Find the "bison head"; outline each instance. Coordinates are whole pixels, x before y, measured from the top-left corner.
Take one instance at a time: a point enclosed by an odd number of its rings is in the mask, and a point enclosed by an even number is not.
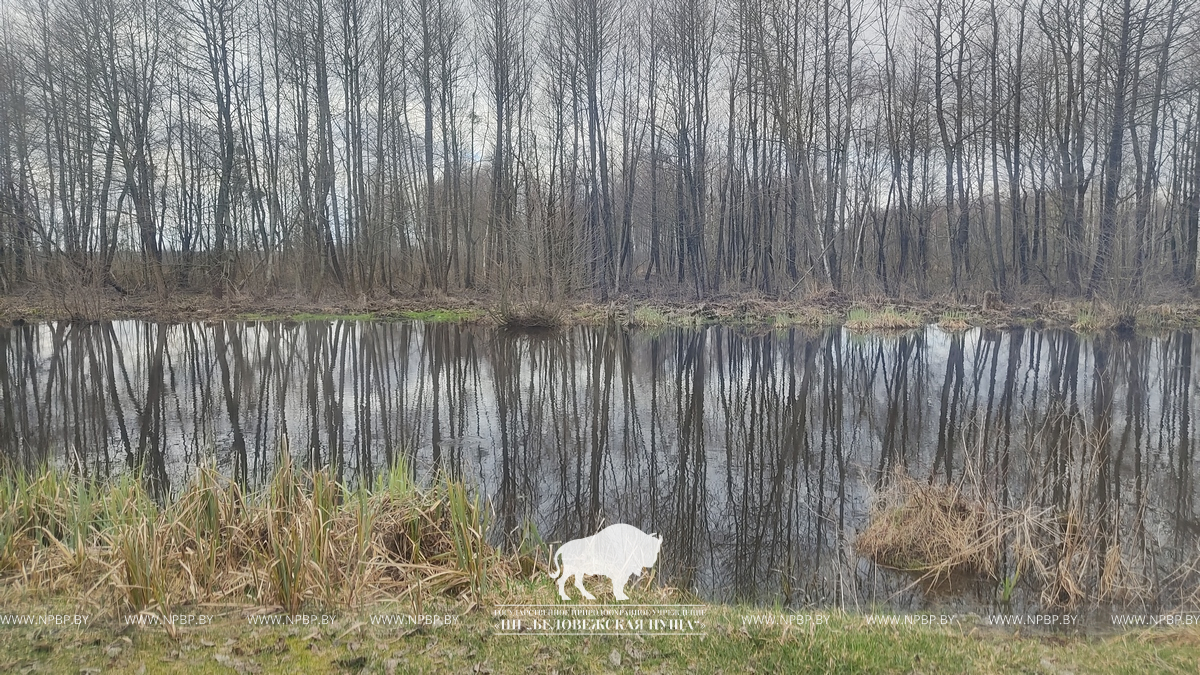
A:
[[[656,534],[650,534],[641,548],[642,556],[640,562],[641,568],[650,568],[655,565],[661,548],[662,540],[660,535]]]

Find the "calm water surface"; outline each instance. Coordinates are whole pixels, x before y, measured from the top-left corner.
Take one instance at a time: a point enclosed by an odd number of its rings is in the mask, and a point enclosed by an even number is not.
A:
[[[1155,337],[1080,336],[1066,331],[974,331],[951,335],[935,327],[904,336],[860,337],[841,329],[759,332],[723,327],[650,331],[594,326],[533,335],[474,325],[334,321],[157,324],[131,321],[93,324],[51,323],[0,328],[0,453],[29,467],[51,460],[104,476],[142,465],[157,495],[168,499],[208,457],[245,484],[260,484],[270,472],[282,436],[303,466],[335,466],[349,482],[382,470],[397,454],[407,455],[426,479],[440,466],[482,489],[496,511],[496,539],[506,539],[531,521],[547,542],[591,534],[602,524],[624,521],[665,536],[658,577],[712,599],[778,600],[795,605],[987,606],[995,584],[961,583],[950,597],[910,587],[911,578],[878,569],[855,555],[851,542],[868,521],[871,495],[900,469],[920,480],[941,483],[975,476],[1003,503],[1080,510],[1111,526],[1113,552],[1148,571],[1164,608],[1195,589],[1196,575],[1178,573],[1199,558],[1196,502],[1192,333],[1178,332]]]

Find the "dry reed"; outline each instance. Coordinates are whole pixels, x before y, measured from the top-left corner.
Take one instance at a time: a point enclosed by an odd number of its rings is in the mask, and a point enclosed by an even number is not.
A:
[[[921,484],[902,474],[898,474],[887,489],[877,499],[871,524],[857,537],[855,545],[860,554],[884,566],[896,569],[919,572],[938,578],[961,572],[993,575],[999,542],[989,527],[993,519],[981,503],[967,499],[956,486],[938,486]]]
[[[563,308],[558,304],[548,301],[529,301],[518,303],[502,302],[498,308],[492,312],[493,319],[500,325],[512,329],[536,330],[557,328],[563,324],[566,317]]]
[[[862,308],[851,308],[844,326],[848,329],[855,332],[879,332],[902,331],[917,329],[925,325],[921,315],[911,311],[898,311],[895,307],[889,306],[880,310],[874,311]]]
[[[1072,609],[1088,603],[1157,601],[1164,584],[1154,582],[1152,564],[1137,561],[1122,541],[1111,514],[1095,513],[1074,502],[1063,508],[1038,506],[1033,498],[1018,506],[1002,506],[985,497],[977,482],[972,487],[923,483],[897,472],[875,499],[867,527],[857,535],[854,546],[858,554],[884,567],[916,573],[918,582],[936,583],[964,573],[1021,584],[1033,592],[1042,607]],[[1180,571],[1175,575],[1192,583],[1200,576],[1200,558],[1193,568]]]
[[[176,500],[164,507],[154,503],[138,480],[127,476],[100,484],[50,468],[32,477],[11,471],[0,475],[0,581],[12,590],[44,589],[85,593],[107,605],[137,611],[167,612],[170,607],[196,603],[217,603],[280,606],[292,613],[306,604],[337,606],[405,596],[419,587],[423,593],[478,594],[485,586],[509,574],[516,565],[487,545],[485,511],[478,499],[469,499],[465,486],[445,478],[426,489],[418,488],[402,462],[368,488],[348,491],[325,470],[307,473],[297,472],[284,452],[279,466],[265,491],[246,495],[240,486],[220,476],[213,465],[202,467]]]

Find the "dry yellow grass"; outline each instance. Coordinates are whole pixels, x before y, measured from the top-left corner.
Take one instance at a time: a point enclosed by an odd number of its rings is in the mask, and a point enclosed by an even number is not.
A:
[[[902,312],[890,306],[878,311],[874,311],[858,308],[850,310],[845,325],[848,329],[857,332],[873,332],[903,331],[921,328],[925,323],[919,314],[909,311]]]
[[[348,491],[324,471],[301,473],[292,468],[285,447],[280,465],[266,490],[251,495],[204,466],[175,502],[161,507],[148,496],[141,483],[130,476],[100,485],[50,469],[32,478],[10,473],[0,479],[0,582],[17,592],[47,590],[80,592],[106,605],[137,611],[165,611],[172,606],[196,603],[237,603],[280,606],[291,612],[311,601],[326,606],[348,605],[385,598],[403,598],[415,591],[469,595],[514,572],[514,564],[485,543],[484,508],[469,498],[463,486],[443,478],[427,489],[418,489],[401,463],[369,489]]]
[[[561,326],[566,321],[566,313],[561,305],[548,301],[529,301],[518,303],[502,302],[498,308],[492,312],[492,316],[496,323],[502,326],[513,329],[549,329]]]
[[[955,312],[954,311],[944,313],[939,320],[938,324],[941,329],[947,332],[960,332],[965,331],[971,328],[971,324],[966,314],[962,312]]]
[[[981,502],[967,499],[957,487],[921,484],[902,474],[897,474],[889,487],[877,497],[869,526],[857,537],[855,545],[859,554],[887,567],[926,574],[936,578],[959,572],[993,575],[1000,541],[990,530],[994,519]]]
[[[1042,607],[1075,608],[1087,602],[1140,601],[1151,600],[1156,584],[1149,569],[1135,563],[1111,527],[1101,527],[1098,517],[1073,504],[1065,510],[1034,506],[1032,501],[1020,506],[1001,507],[979,496],[981,490],[919,482],[899,472],[876,497],[869,524],[855,540],[856,552],[882,566],[917,573],[920,581],[936,582],[956,574],[972,574],[994,579],[1000,577],[1000,560],[1007,559],[1009,575],[1035,590]],[[1195,579],[1200,563],[1182,566],[1173,577]]]

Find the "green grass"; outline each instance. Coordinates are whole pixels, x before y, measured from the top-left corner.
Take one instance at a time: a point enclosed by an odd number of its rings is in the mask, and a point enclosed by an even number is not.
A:
[[[1094,312],[1089,309],[1081,308],[1077,312],[1076,319],[1071,327],[1077,332],[1084,333],[1095,333],[1100,331],[1102,327],[1100,320]]]
[[[192,610],[215,615],[211,625],[176,629],[174,637],[159,627],[127,627],[123,621],[91,617],[87,626],[0,628],[0,671],[158,673],[354,673],[529,672],[864,673],[961,672],[1095,673],[1194,672],[1200,655],[1200,633],[1192,629],[1168,629],[1088,637],[1061,633],[1021,634],[966,623],[955,627],[884,627],[869,625],[863,615],[843,612],[812,612],[825,618],[821,626],[744,626],[743,616],[771,610],[715,605],[708,607],[704,637],[497,635],[490,604],[472,608],[446,603],[426,606],[426,613],[456,615],[455,624],[438,626],[381,626],[370,622],[372,613],[411,614],[413,606],[391,602],[336,615],[328,625],[250,626],[244,611],[221,608]],[[78,608],[54,598],[30,603],[1,603],[0,613],[75,613]]]
[[[779,312],[768,319],[771,326],[778,329],[794,327],[806,327],[810,328],[841,325],[841,317],[835,314],[814,310],[792,312]]]
[[[481,315],[479,312],[471,310],[441,309],[431,309],[427,310],[416,310],[399,312],[398,316],[403,319],[416,320],[431,323],[458,322],[471,321],[479,319]]]
[[[970,316],[967,312],[958,310],[953,310],[942,313],[938,325],[944,330],[951,332],[957,332],[964,331],[970,328],[972,324]]]
[[[852,308],[849,312],[845,323],[846,327],[855,332],[882,332],[905,331],[919,328],[924,325],[923,317],[913,311],[901,311],[892,306],[879,310],[875,310],[864,308]]]
[[[672,317],[660,308],[642,305],[635,308],[628,319],[628,324],[632,326],[644,328],[663,328],[672,324]]]

